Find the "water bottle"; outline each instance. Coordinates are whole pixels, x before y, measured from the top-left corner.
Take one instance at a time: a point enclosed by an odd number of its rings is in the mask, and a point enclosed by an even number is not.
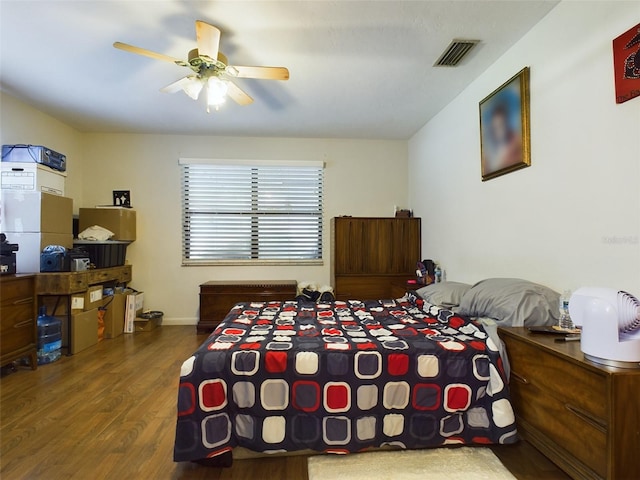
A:
[[[435,283],[441,283],[442,281],[442,271],[439,265],[437,266],[436,266],[434,271]]]
[[[61,356],[61,340],[62,336],[61,325],[61,321],[55,317],[47,315],[45,306],[39,308],[40,309],[37,321],[38,338],[37,345],[37,359],[39,365],[51,363],[57,361]]]
[[[569,313],[569,303],[571,295],[571,291],[566,289],[560,297],[559,306],[559,321],[558,325],[560,329],[567,330],[575,329],[573,323]]]

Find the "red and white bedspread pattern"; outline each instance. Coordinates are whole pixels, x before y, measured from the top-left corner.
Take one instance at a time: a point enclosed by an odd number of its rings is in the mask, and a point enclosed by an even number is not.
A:
[[[480,326],[465,318],[414,299],[403,301],[355,301],[318,305],[292,302],[238,304],[199,349],[182,365],[178,399],[178,414],[174,455],[175,461],[197,460],[218,455],[238,446],[261,452],[277,452],[307,449],[336,453],[356,452],[366,448],[393,445],[402,448],[419,448],[453,444],[512,443],[516,441],[515,421],[501,359],[497,347]]]

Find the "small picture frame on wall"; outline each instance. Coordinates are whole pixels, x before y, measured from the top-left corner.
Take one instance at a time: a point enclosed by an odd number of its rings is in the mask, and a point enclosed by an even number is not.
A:
[[[112,190],[113,196],[113,205],[115,206],[131,208],[131,196],[129,190]]]
[[[527,167],[531,165],[530,150],[529,67],[525,67],[519,72],[479,102],[480,124],[481,158],[481,168],[482,182]]]

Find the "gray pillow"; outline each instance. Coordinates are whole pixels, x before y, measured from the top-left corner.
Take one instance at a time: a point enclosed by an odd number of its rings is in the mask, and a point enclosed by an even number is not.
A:
[[[559,313],[559,302],[560,294],[544,286],[526,280],[503,278],[493,278],[478,282],[464,295],[456,312],[463,315],[494,318],[502,326],[540,326],[557,324]]]
[[[458,282],[441,282],[428,285],[417,290],[417,294],[427,302],[433,305],[441,306],[447,308],[458,306],[463,296],[471,287],[471,285]]]

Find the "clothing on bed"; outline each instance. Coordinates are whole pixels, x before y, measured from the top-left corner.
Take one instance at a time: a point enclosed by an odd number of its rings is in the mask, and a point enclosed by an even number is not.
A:
[[[196,460],[220,454],[238,446],[261,452],[279,452],[305,449],[341,453],[388,445],[404,448],[419,448],[453,444],[512,443],[516,441],[516,426],[499,349],[480,325],[446,310],[425,304],[419,301],[353,301],[328,304],[282,303],[245,303],[236,305],[220,326],[182,366],[178,398],[178,414],[174,455],[176,461]]]

